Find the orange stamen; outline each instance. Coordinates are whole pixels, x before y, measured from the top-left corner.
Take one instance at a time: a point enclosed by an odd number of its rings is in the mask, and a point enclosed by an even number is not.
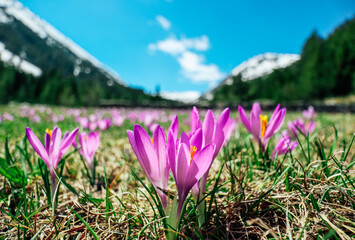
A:
[[[190,164],[191,164],[194,156],[197,150],[197,148],[196,147],[191,145],[190,148],[190,156],[191,156],[190,160]]]
[[[50,138],[52,134],[52,130],[51,130],[47,128],[45,131],[45,132],[49,134]]]
[[[261,115],[259,116],[260,118],[261,130],[261,134],[263,138],[265,135],[265,134],[267,123],[268,118],[267,115]]]
[[[150,139],[153,144],[153,138],[150,138]]]

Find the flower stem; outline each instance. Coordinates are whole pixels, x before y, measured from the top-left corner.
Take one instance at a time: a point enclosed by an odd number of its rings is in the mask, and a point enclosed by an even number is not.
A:
[[[56,197],[57,193],[57,183],[56,176],[54,171],[52,171],[50,172],[51,178],[51,194],[52,206],[52,210],[53,216],[55,216],[55,212],[57,205]]]

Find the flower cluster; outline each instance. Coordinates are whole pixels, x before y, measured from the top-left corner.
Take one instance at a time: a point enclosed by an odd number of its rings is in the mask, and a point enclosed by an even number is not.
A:
[[[200,121],[198,108],[194,107],[191,114],[191,129],[188,133],[182,132],[179,137],[179,124],[177,116],[174,117],[166,135],[164,129],[158,125],[154,129],[152,139],[143,127],[139,125],[135,125],[133,131],[128,130],[127,135],[133,150],[143,170],[159,195],[163,206],[166,209],[168,205],[165,191],[167,190],[170,171],[172,172],[177,187],[178,197],[177,217],[179,217],[183,208],[185,200],[193,187],[195,195],[203,194],[205,190],[206,181],[211,164],[218,154],[223,144],[227,142],[227,137],[231,136],[233,128],[235,129],[235,125],[234,121],[230,119],[230,111],[228,108],[223,111],[220,117],[216,120],[212,111],[208,109],[203,123]]]

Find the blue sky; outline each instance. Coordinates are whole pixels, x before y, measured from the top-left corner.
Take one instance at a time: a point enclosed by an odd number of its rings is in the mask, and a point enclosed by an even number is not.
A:
[[[312,1],[300,0],[295,1],[257,0],[244,1],[234,0],[122,0],[19,0],[28,8],[54,26],[102,62],[117,72],[128,85],[142,88],[153,93],[159,84],[161,91],[193,91],[204,92],[224,78],[234,67],[251,57],[266,52],[289,53],[299,53],[307,37],[316,29],[321,36],[327,36],[336,26],[355,15],[355,0],[316,0]]]

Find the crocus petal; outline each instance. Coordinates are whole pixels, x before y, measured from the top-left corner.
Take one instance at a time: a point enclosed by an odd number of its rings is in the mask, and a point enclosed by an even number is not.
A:
[[[261,138],[260,123],[260,115],[256,115],[258,114],[254,111],[251,111],[251,120],[250,118],[251,132],[253,136],[254,136],[256,140],[259,140]]]
[[[230,109],[228,108],[226,108],[222,113],[217,122],[217,125],[223,129],[227,123],[230,117]]]
[[[233,118],[229,118],[229,119],[223,130],[224,131],[225,139],[223,145],[226,146],[237,126],[236,123]]]
[[[267,127],[265,132],[265,136],[264,139],[267,139],[273,136],[281,127],[285,117],[286,111],[286,109],[284,108],[279,111],[279,112],[275,117],[272,122],[269,123]]]
[[[168,133],[167,142],[168,156],[169,164],[173,173],[174,178],[176,179],[176,164],[177,166],[176,157],[176,141],[174,138],[172,130],[171,129]]]
[[[280,104],[278,104],[275,108],[275,109],[269,121],[270,122],[274,121],[273,120],[276,116],[279,111],[280,107]]]
[[[187,134],[183,131],[181,134],[180,141],[182,143],[186,144],[188,146],[192,145],[190,144],[190,140]]]
[[[204,145],[206,145],[212,142],[214,130],[215,124],[214,115],[213,117],[213,112],[210,110],[207,111],[207,112],[204,120],[202,130],[203,128],[204,141]]]
[[[49,169],[51,165],[48,154],[43,145],[38,138],[28,126],[26,129],[26,134],[29,141],[31,145],[35,151],[46,164],[48,167]]]
[[[140,154],[141,158],[146,166],[146,168],[151,170],[147,173],[147,176],[151,178],[150,179],[152,183],[159,179],[159,172],[158,163],[155,151],[154,152],[153,144],[148,134],[145,130],[144,128],[139,125],[134,125],[134,136],[137,148]]]
[[[298,142],[296,141],[292,141],[289,147],[290,151],[294,150],[298,145]]]
[[[72,131],[72,132],[67,135],[67,137],[64,137],[60,146],[60,153],[62,157],[64,155],[75,140],[77,133],[79,129],[80,128],[77,128]]]
[[[167,161],[167,154],[166,147],[165,134],[163,128],[162,128],[158,125],[155,130],[153,134],[153,139],[154,149],[156,153],[158,159],[159,177],[160,175],[159,181],[156,182],[156,190],[160,197],[164,208],[167,206],[167,197],[165,193],[161,190],[167,190],[169,177],[170,169],[169,161]]]
[[[173,121],[172,121],[169,129],[171,129],[174,137],[176,141],[178,139],[179,127],[178,119],[176,115],[173,119]]]
[[[186,177],[187,181],[191,181],[188,183],[192,184],[191,187],[197,182],[193,182],[193,179],[197,179],[197,181],[208,171],[212,163],[213,159],[213,154],[215,150],[215,148],[214,144],[209,144],[205,147],[195,155],[192,162]]]
[[[240,106],[238,106],[238,110],[240,117],[240,118],[242,122],[246,128],[250,133],[252,132],[250,122],[248,116],[246,114],[244,109]]]
[[[198,109],[194,106],[192,110],[191,117],[191,132],[195,132],[198,128],[201,128],[201,122],[199,117],[199,113]]]
[[[190,152],[189,148],[185,143],[181,143],[179,146],[177,154],[176,173],[176,179],[175,179],[178,190],[181,191],[181,189],[185,188],[185,181],[188,176],[187,177],[187,172],[189,167],[190,157]]]
[[[163,129],[159,126],[157,126],[153,134],[153,140],[154,148],[157,158],[158,161],[159,175],[162,176],[164,175],[166,177],[167,174],[165,173],[169,173],[169,170],[170,168],[167,161],[166,162],[167,155],[166,150],[166,146],[165,135]]]
[[[190,140],[190,144],[198,149],[197,150],[196,152],[200,151],[202,146],[203,140],[203,135],[201,127],[200,129],[199,129],[191,136]]]
[[[257,102],[253,103],[253,105],[251,111],[252,112],[257,116],[260,117],[258,116],[262,115],[262,113],[260,105],[258,102]]]
[[[50,158],[51,159],[53,168],[56,169],[61,157],[60,152],[61,137],[62,135],[60,128],[56,127],[55,127],[52,133],[51,141],[52,141],[49,154]]]
[[[92,168],[93,166],[93,159],[90,157],[89,150],[90,147],[88,146],[89,144],[88,135],[84,132],[80,134],[79,135],[79,142],[81,146],[79,152],[84,158],[87,162],[89,166],[89,168]]]
[[[217,155],[218,155],[221,148],[223,144],[225,139],[225,136],[222,128],[216,127],[214,135],[213,142],[215,145],[215,151],[213,155],[213,159],[215,159]]]
[[[130,130],[127,130],[127,134],[128,138],[133,150],[136,155],[139,162],[143,170],[147,176],[151,172],[150,168],[150,164],[144,159],[141,157],[140,152],[137,147],[134,135],[134,132]]]
[[[45,148],[47,152],[48,153],[49,153],[49,149],[51,141],[51,137],[47,132],[45,135]]]
[[[308,127],[308,132],[309,134],[312,133],[315,128],[316,124],[314,123],[316,122],[310,121]]]

